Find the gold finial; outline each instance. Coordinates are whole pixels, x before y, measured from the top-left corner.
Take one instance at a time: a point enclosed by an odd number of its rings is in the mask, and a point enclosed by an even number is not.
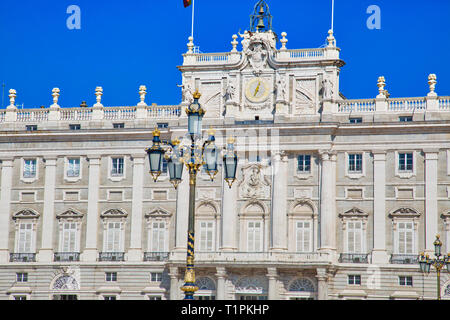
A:
[[[216,132],[216,130],[211,127],[210,127],[208,131],[208,135],[210,136],[214,136]]]
[[[198,88],[194,93],[193,95],[194,99],[200,99],[201,95],[201,94],[198,90]]]
[[[227,143],[230,144],[231,144],[235,143],[236,139],[235,138],[230,136],[227,140]]]
[[[440,239],[440,235],[438,233],[436,236],[437,239]]]
[[[158,136],[159,137],[160,136],[160,132],[158,128],[156,127],[154,131],[152,132],[153,136]]]
[[[174,138],[176,139],[172,140],[172,145],[176,146],[180,144],[181,142],[178,138]]]

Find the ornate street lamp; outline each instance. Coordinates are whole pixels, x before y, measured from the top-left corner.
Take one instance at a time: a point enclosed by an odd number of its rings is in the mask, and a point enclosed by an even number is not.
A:
[[[421,272],[425,274],[430,274],[432,264],[435,268],[437,273],[437,299],[441,301],[441,295],[440,276],[441,270],[447,265],[447,271],[450,272],[450,253],[446,256],[442,256],[441,252],[442,246],[442,242],[438,234],[434,243],[435,250],[435,254],[436,258],[434,259],[430,259],[428,254],[426,255],[422,252],[420,255],[419,263]]]
[[[215,144],[214,130],[210,129],[208,132],[208,139],[202,143],[201,139],[202,129],[202,119],[205,113],[199,102],[201,95],[197,90],[193,95],[194,101],[186,110],[188,118],[188,131],[190,140],[190,144],[181,145],[179,140],[175,140],[169,143],[161,141],[160,137],[160,133],[158,129],[153,132],[153,146],[147,149],[150,165],[150,172],[156,182],[161,173],[163,157],[168,161],[168,167],[170,180],[176,189],[182,180],[182,173],[184,164],[189,172],[189,207],[188,230],[185,284],[181,289],[185,294],[185,300],[193,300],[195,292],[199,289],[195,285],[194,259],[195,225],[195,198],[196,176],[202,166],[205,166],[205,169],[213,181],[218,172],[218,163],[217,163],[219,151]],[[229,139],[224,154],[224,163],[225,179],[228,183],[230,187],[236,178],[237,156],[234,150],[234,139]]]

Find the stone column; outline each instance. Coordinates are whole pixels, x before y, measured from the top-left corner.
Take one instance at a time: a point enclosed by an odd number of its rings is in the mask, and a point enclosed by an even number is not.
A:
[[[97,155],[88,155],[89,165],[88,199],[87,225],[86,232],[86,246],[81,259],[86,262],[95,262],[98,256],[97,239],[99,230],[98,229],[99,212],[98,211],[99,190],[100,176],[100,170],[101,156]]]
[[[180,292],[178,277],[178,267],[171,267],[169,268],[170,284],[170,300],[179,300],[179,290]]]
[[[13,166],[14,162],[13,158],[3,158],[2,162],[1,175],[0,203],[0,264],[9,262],[9,239],[11,216],[11,192],[12,186]]]
[[[235,182],[230,189],[227,183],[224,180],[222,186],[223,190],[222,209],[222,245],[221,250],[226,251],[232,251],[237,250],[237,244],[236,233],[238,212],[237,211],[237,192],[238,184],[239,183]]]
[[[225,300],[226,293],[225,290],[225,279],[227,274],[226,271],[225,267],[217,267],[216,270],[217,283],[216,294],[216,299],[219,300]]]
[[[276,153],[273,158],[274,172],[272,202],[273,203],[271,228],[272,232],[272,249],[278,251],[287,250],[287,185],[288,163],[288,157],[279,153]]]
[[[373,238],[372,263],[377,264],[385,264],[389,262],[389,258],[386,249],[386,151],[373,151],[374,163],[374,178],[373,223]]]
[[[143,204],[143,190],[144,168],[145,154],[136,154],[132,155],[133,163],[133,178],[132,201],[131,231],[130,247],[128,251],[128,261],[142,261],[143,256],[142,251],[142,226]]]
[[[182,181],[179,185],[177,189],[176,217],[176,233],[175,246],[174,250],[177,251],[185,252],[187,248],[187,239],[188,221],[189,199],[189,173],[185,166],[183,170]]]
[[[426,234],[425,243],[425,251],[430,252],[434,252],[434,242],[438,233],[438,210],[437,193],[438,155],[439,150],[423,150],[425,154],[425,236]]]
[[[321,245],[319,250],[326,252],[335,253],[336,249],[336,207],[335,200],[336,178],[336,155],[326,152],[321,152],[322,167],[321,180],[320,219],[321,227],[320,225],[321,237]]]
[[[42,224],[42,240],[41,247],[37,258],[39,262],[53,262],[53,244],[54,226],[55,216],[54,207],[55,193],[56,173],[56,169],[57,157],[44,157],[45,165],[45,175],[44,196],[44,200]]]
[[[319,268],[315,271],[317,272],[316,278],[318,279],[318,292],[317,299],[320,300],[328,300],[328,279],[327,270],[324,268]]]
[[[268,285],[269,283],[268,292],[268,300],[278,300],[277,280],[278,276],[277,269],[275,268],[268,268],[267,271],[268,272],[266,276],[268,277]]]

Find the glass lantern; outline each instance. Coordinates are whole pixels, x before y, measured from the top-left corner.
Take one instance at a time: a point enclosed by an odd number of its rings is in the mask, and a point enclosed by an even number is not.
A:
[[[156,182],[159,176],[161,175],[162,171],[162,166],[163,158],[165,151],[161,148],[160,131],[156,128],[153,132],[153,146],[150,148],[146,149],[146,151],[149,157],[150,171],[151,174],[155,182]]]

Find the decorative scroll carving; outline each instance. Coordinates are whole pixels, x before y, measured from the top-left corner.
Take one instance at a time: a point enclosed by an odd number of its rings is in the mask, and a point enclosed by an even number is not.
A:
[[[239,193],[241,198],[247,198],[256,199],[261,198],[265,199],[270,197],[270,182],[268,178],[264,175],[263,170],[263,166],[260,164],[252,164],[242,168],[242,173],[244,178],[240,184]]]

